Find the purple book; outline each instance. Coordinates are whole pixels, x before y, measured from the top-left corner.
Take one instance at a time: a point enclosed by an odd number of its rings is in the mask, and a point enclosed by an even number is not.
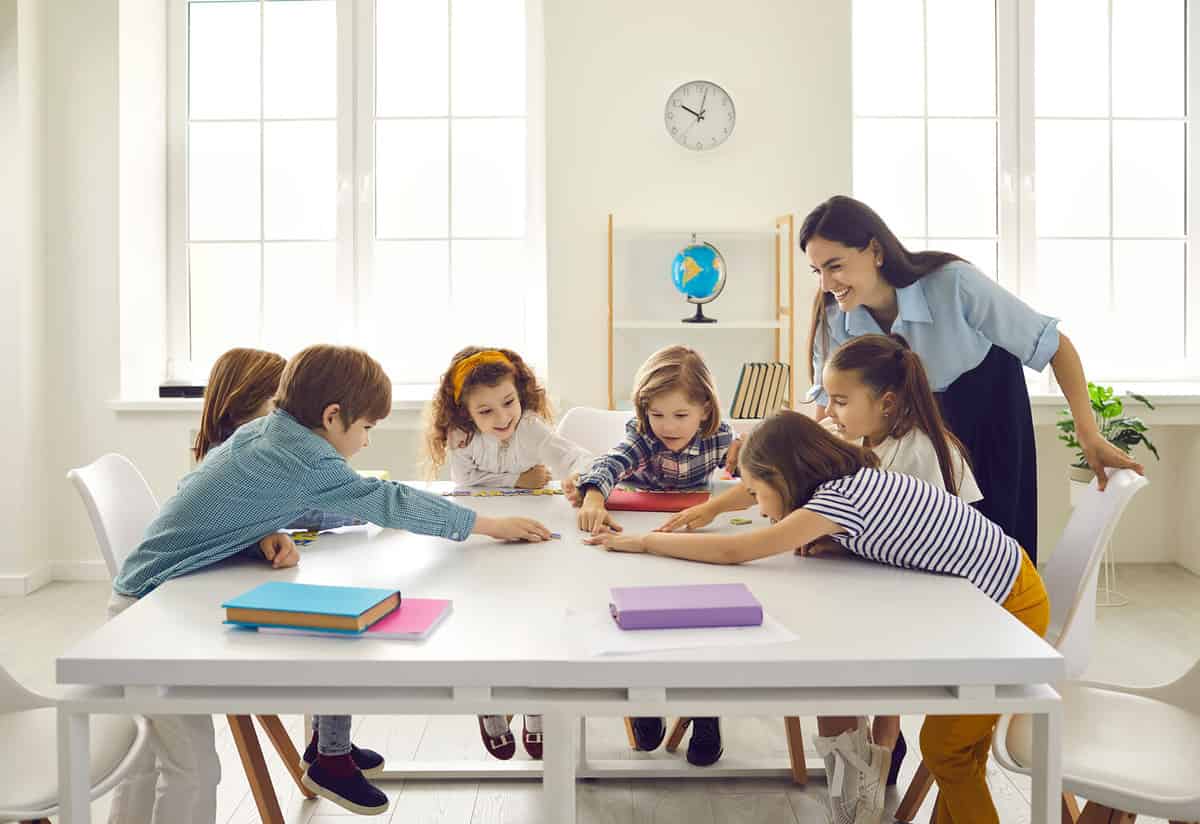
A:
[[[623,630],[714,627],[759,626],[763,621],[762,607],[744,584],[694,585],[623,587],[611,588],[610,612],[618,625]]]

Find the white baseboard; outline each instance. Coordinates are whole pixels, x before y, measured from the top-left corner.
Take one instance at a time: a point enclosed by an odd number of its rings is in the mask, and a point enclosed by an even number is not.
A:
[[[23,596],[31,593],[44,586],[54,579],[52,565],[44,564],[25,574],[0,575],[0,596]]]
[[[106,581],[110,579],[104,560],[71,561],[57,560],[51,562],[52,579],[56,581]]]

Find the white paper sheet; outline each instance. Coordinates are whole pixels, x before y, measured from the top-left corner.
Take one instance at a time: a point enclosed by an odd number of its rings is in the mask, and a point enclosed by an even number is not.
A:
[[[567,610],[566,627],[571,639],[571,649],[576,655],[587,656],[627,655],[659,651],[698,648],[740,647],[745,645],[776,644],[797,640],[798,636],[764,612],[762,626],[748,627],[695,628],[646,630],[621,630],[606,609],[583,611]]]

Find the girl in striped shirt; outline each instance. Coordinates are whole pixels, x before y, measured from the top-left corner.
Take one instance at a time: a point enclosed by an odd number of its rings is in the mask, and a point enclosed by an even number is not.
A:
[[[1038,572],[1019,544],[963,500],[929,483],[907,475],[880,470],[876,453],[843,441],[800,412],[781,411],[751,432],[739,456],[742,486],[720,497],[724,510],[744,508],[755,500],[773,525],[744,535],[699,535],[656,532],[645,535],[603,534],[589,540],[611,550],[649,553],[709,563],[741,563],[805,547],[827,536],[851,553],[876,562],[904,568],[957,576],[968,580],[1040,636],[1045,632],[1049,618],[1049,600]],[[921,731],[922,756],[939,787],[933,822],[999,822],[985,779],[987,754],[997,715],[981,716],[928,716]],[[862,725],[835,742],[819,741],[831,776],[842,779],[829,789],[835,822],[878,823],[883,810],[884,789],[891,759],[887,748],[870,742]]]

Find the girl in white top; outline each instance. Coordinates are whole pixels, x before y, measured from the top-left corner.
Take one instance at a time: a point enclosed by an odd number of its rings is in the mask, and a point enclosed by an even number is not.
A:
[[[712,500],[703,514],[712,515],[757,504],[772,526],[739,534],[601,534],[586,540],[612,550],[647,553],[709,563],[736,564],[795,550],[828,537],[852,554],[880,564],[964,578],[1038,634],[1044,634],[1049,618],[1049,601],[1035,567],[1019,544],[974,508],[938,486],[904,474],[879,470],[877,455],[837,437],[803,414],[785,409],[765,421],[748,436],[739,456],[742,484]],[[940,791],[935,822],[998,822],[985,778],[987,753],[996,716],[930,716],[922,729],[922,753]],[[877,824],[883,812],[884,791],[892,754],[888,744],[870,738],[863,723],[851,718],[851,724],[835,737],[823,728],[815,746],[826,759],[834,821]],[[693,519],[686,526],[702,526],[708,521]]]
[[[449,459],[451,479],[459,486],[541,489],[553,477],[564,478],[588,470],[593,457],[577,445],[557,435],[551,428],[552,412],[545,391],[529,366],[512,350],[468,347],[455,354],[430,406],[425,441],[430,477]],[[515,744],[507,717],[500,715],[479,716],[480,735],[489,753],[505,761],[515,755]],[[526,716],[522,743],[531,757],[540,758],[543,750],[541,716]]]

